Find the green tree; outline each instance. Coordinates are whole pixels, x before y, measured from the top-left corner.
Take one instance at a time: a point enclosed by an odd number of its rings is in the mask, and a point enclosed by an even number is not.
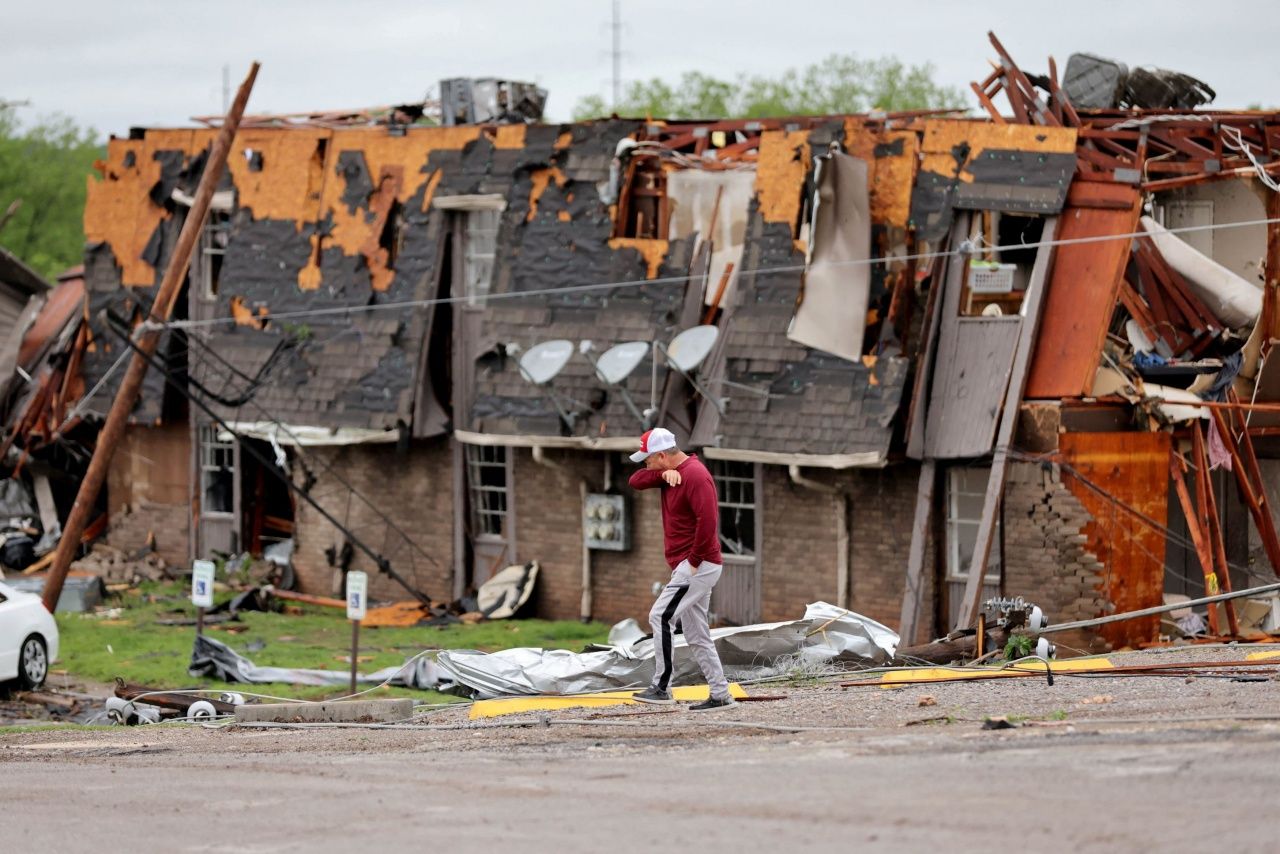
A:
[[[908,66],[894,57],[864,60],[852,55],[833,55],[802,69],[789,69],[777,77],[749,76],[735,83],[697,72],[687,72],[674,84],[659,78],[629,83],[622,102],[613,110],[597,94],[580,99],[574,109],[574,118],[579,120],[617,113],[624,116],[687,119],[716,118],[759,118],[798,115],[816,115],[937,108],[967,108],[966,97],[960,89],[940,85],[934,80],[935,68],[930,64]]]
[[[77,126],[71,119],[59,115],[44,117],[25,128],[19,120],[14,106],[0,102],[0,243],[37,271],[50,278],[82,261],[84,244],[83,215],[86,196],[86,177],[90,174],[93,162],[105,154],[94,130]]]

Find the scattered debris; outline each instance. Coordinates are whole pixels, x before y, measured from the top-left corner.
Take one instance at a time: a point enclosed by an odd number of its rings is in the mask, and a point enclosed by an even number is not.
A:
[[[267,683],[278,682],[297,685],[324,686],[344,686],[350,683],[350,674],[344,671],[334,671],[258,666],[219,641],[203,635],[195,638],[188,673],[194,677],[207,677],[233,683]],[[398,667],[385,668],[372,674],[357,674],[357,681],[366,684],[389,684],[421,689],[436,688],[440,681],[440,675],[435,663],[427,655],[419,654]]]
[[[98,576],[107,585],[123,584],[134,586],[143,581],[161,581],[175,578],[165,561],[153,551],[146,550],[130,555],[121,549],[102,543],[96,543],[88,554],[71,564],[71,572]]]
[[[918,698],[917,706],[922,707],[935,706],[937,705],[937,701],[935,697],[930,695],[923,695]]]
[[[653,674],[653,639],[649,636],[623,645],[591,648],[582,653],[528,648],[511,649],[487,654],[472,650],[445,650],[436,655],[442,677],[454,684],[448,690],[479,699],[513,695],[581,694],[635,687],[649,683]],[[796,660],[837,664],[887,664],[892,658],[899,639],[897,634],[873,620],[823,602],[809,604],[802,620],[715,629],[711,633],[728,679],[738,681],[774,676],[795,666]],[[673,685],[697,684],[703,678],[682,636],[676,635]]]

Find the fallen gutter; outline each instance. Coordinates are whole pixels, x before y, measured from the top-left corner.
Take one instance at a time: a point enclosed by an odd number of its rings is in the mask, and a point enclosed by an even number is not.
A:
[[[581,536],[581,581],[582,593],[580,607],[580,619],[585,623],[591,620],[593,607],[592,586],[592,559],[586,536]],[[546,468],[568,474],[572,476],[573,472],[567,467],[546,457],[543,445],[533,445],[532,450],[532,458],[535,463]],[[580,476],[579,481],[580,505],[580,519],[585,519],[585,511],[589,486],[586,478]]]
[[[831,495],[836,516],[837,546],[837,583],[836,604],[841,608],[847,609],[849,605],[849,538],[848,519],[849,501],[848,496],[843,489],[805,477],[801,474],[799,465],[788,465],[788,474],[792,483],[802,488]]]

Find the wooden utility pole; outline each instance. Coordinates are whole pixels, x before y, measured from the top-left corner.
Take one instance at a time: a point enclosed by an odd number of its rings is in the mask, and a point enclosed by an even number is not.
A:
[[[172,256],[144,327],[138,337],[137,346],[98,438],[95,450],[66,523],[43,592],[43,602],[50,612],[54,611],[70,565],[75,556],[83,532],[105,479],[112,456],[123,435],[146,374],[149,359],[156,351],[162,331],[158,325],[168,320],[185,279],[192,253],[204,224],[212,197],[223,172],[233,140],[259,69],[255,61],[241,86],[214,142],[193,202],[185,220]]]

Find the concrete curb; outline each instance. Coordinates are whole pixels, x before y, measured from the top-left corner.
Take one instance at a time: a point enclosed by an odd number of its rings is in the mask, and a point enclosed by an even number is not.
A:
[[[409,719],[412,715],[412,699],[389,699],[304,703],[258,704],[236,706],[235,714],[237,722],[315,723],[367,723],[400,721]]]

